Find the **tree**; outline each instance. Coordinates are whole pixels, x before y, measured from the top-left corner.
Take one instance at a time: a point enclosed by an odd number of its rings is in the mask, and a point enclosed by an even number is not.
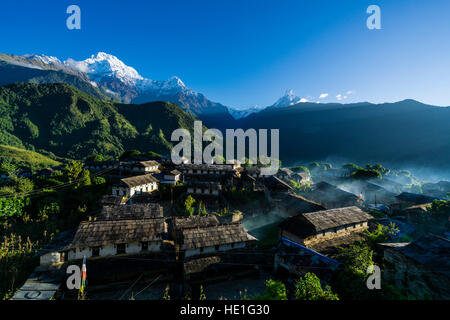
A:
[[[127,158],[136,156],[141,155],[141,152],[137,150],[128,150],[124,152],[119,158],[119,160],[123,160]]]
[[[378,224],[377,228],[373,231],[372,232],[366,231],[365,236],[367,240],[367,243],[372,249],[376,249],[377,244],[386,241],[390,240],[396,237],[400,231],[398,227],[397,227],[395,223],[391,222],[388,226],[383,226],[385,225]]]
[[[285,285],[280,281],[272,280],[274,279],[270,279],[265,282],[265,284],[266,288],[263,296],[257,296],[253,298],[256,300],[287,300],[287,297]]]
[[[198,207],[198,215],[202,216],[207,215],[207,212],[206,207],[201,200]]]
[[[367,269],[369,266],[373,265],[373,252],[369,246],[364,243],[358,243],[345,247],[338,247],[338,255],[337,260],[342,263],[353,272],[356,273],[366,275]]]
[[[205,298],[207,297],[206,296],[204,292],[202,284],[200,287],[200,293],[199,300],[203,301],[208,299]]]
[[[194,208],[193,206],[195,202],[195,199],[191,196],[189,195],[186,199],[184,204],[185,210],[185,214],[189,216],[193,216],[194,212]]]
[[[382,179],[382,176],[380,172],[376,170],[372,169],[358,169],[351,174],[352,178],[360,180],[378,179]]]
[[[331,287],[327,286],[323,289],[319,278],[313,273],[307,273],[304,277],[298,280],[295,285],[295,299],[298,300],[339,300],[338,296],[331,291]]]
[[[304,172],[310,175],[310,172],[308,168],[304,166],[295,166],[291,168],[292,171],[297,173]]]
[[[108,160],[108,158],[102,155],[101,155],[95,154],[97,155],[92,155],[86,158],[86,161],[95,162],[103,162]]]
[[[90,175],[90,174],[89,170],[85,169],[83,163],[81,162],[72,160],[68,165],[66,165],[63,171],[64,176],[66,181],[70,183],[72,183],[76,182],[75,185],[75,189],[76,189],[83,186],[87,186],[91,184]]]

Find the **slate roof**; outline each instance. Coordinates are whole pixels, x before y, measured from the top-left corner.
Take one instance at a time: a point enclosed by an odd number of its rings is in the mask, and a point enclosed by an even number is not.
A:
[[[317,231],[322,231],[330,229],[336,227],[358,223],[366,222],[374,217],[366,213],[354,205],[353,207],[350,207],[334,209],[309,213],[304,214],[304,217],[314,226]]]
[[[151,174],[145,174],[147,175],[142,175],[125,178],[121,179],[121,184],[125,185],[130,188],[146,184],[158,182],[158,180]]]
[[[136,164],[139,165],[146,167],[150,167],[157,166],[158,168],[159,164],[158,162],[153,160],[148,160],[150,161],[141,161]]]
[[[159,218],[155,219],[129,220],[114,220],[94,221],[82,222],[79,226],[72,243],[68,247],[69,249],[101,246],[106,245],[128,243],[163,240],[167,231],[167,226],[164,219]]]
[[[312,200],[316,202],[324,203],[331,202],[352,201],[354,200],[356,205],[357,196],[349,192],[347,192],[337,187],[326,182],[322,181],[314,185],[313,190],[306,195],[307,198]]]
[[[366,222],[374,217],[366,213],[357,207],[346,207],[342,208],[307,213],[301,214],[290,218],[282,222],[279,226],[280,228],[285,230],[302,238],[308,237],[324,231],[338,227],[354,224]]]
[[[441,198],[426,196],[428,195],[410,193],[406,192],[404,192],[397,196],[395,196],[399,199],[405,201],[411,202],[417,204],[424,204],[432,202],[435,200],[439,200]]]
[[[108,205],[103,207],[99,216],[99,219],[104,220],[110,220],[133,219],[138,219],[163,218],[163,207],[157,203],[144,203],[140,204],[132,204],[128,205],[112,206]]]
[[[275,199],[280,200],[279,204],[284,207],[285,207],[289,210],[293,210],[299,213],[304,213],[327,210],[326,208],[320,205],[301,196],[293,194],[283,194],[283,196],[279,196]]]
[[[271,176],[267,178],[264,181],[265,186],[270,190],[275,190],[292,191],[293,189],[291,186],[277,177],[275,176]]]
[[[181,230],[182,242],[181,249],[186,250],[195,249],[205,247],[243,242],[247,242],[257,240],[256,238],[250,235],[240,222],[236,223],[230,223],[214,226],[202,227],[186,228]]]
[[[283,173],[289,176],[291,176],[293,173],[293,171],[287,168],[280,168],[279,171],[279,173]]]
[[[405,246],[394,249],[411,259],[425,266],[438,273],[444,274],[450,278],[450,240],[431,234],[427,234]]]
[[[177,230],[180,230],[184,228],[202,227],[213,226],[219,225],[220,223],[216,215],[212,214],[209,214],[205,216],[191,216],[187,217],[177,216],[172,217],[172,227]]]
[[[108,195],[103,195],[99,201],[99,203],[102,205],[120,205],[123,198],[122,196]]]

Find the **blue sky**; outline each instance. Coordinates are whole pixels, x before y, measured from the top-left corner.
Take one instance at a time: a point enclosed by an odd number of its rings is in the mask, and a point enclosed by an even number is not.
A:
[[[297,94],[311,101],[318,101],[321,94],[329,94],[322,102],[338,102],[337,94],[348,97],[340,102],[368,101],[373,102],[389,102],[410,98],[436,105],[450,105],[450,2],[446,0],[422,1],[407,0],[373,1],[356,0],[352,1],[296,0],[288,1],[238,0],[104,1],[59,0],[55,1],[8,1],[0,7],[0,27],[2,31],[0,52],[17,54],[34,53],[56,56],[61,59],[71,58],[82,60],[99,51],[110,53],[137,69],[144,77],[163,80],[175,75],[180,77],[189,87],[204,94],[211,100],[235,107],[262,106],[271,105],[290,88]],[[68,30],[66,26],[66,7],[71,4],[79,4],[82,14],[82,30]],[[366,9],[371,3],[381,7],[381,30],[368,30],[366,26]]]

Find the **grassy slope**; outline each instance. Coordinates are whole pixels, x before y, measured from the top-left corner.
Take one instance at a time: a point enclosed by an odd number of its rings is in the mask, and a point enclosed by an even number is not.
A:
[[[4,161],[1,159],[7,159],[18,168],[29,168],[34,170],[59,165],[60,162],[51,159],[45,156],[35,152],[10,146],[0,145],[0,161]]]

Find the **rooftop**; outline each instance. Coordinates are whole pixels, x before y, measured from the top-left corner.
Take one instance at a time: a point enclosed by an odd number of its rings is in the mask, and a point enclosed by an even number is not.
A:
[[[72,243],[68,247],[69,249],[74,248],[79,248],[92,247],[115,244],[163,240],[167,231],[167,226],[164,219],[160,218],[155,219],[129,220],[115,220],[94,221],[82,222],[79,226]]]
[[[249,234],[242,224],[233,222],[234,223],[230,223],[212,226],[200,227],[186,228],[181,230],[182,240],[182,249],[187,250],[227,244],[253,241],[257,239]]]
[[[145,174],[147,175],[142,175],[125,178],[121,179],[122,184],[123,184],[130,188],[134,187],[151,183],[156,183],[159,181],[151,174]]]
[[[104,220],[110,220],[133,219],[138,219],[163,218],[163,207],[157,203],[143,203],[141,204],[134,204],[115,206],[108,205],[103,207],[99,216],[99,219]]]
[[[374,217],[366,213],[357,207],[353,206],[354,207],[349,207],[305,213],[290,218],[284,221],[280,224],[280,228],[304,238],[324,231],[338,227],[354,224],[366,222]]]

